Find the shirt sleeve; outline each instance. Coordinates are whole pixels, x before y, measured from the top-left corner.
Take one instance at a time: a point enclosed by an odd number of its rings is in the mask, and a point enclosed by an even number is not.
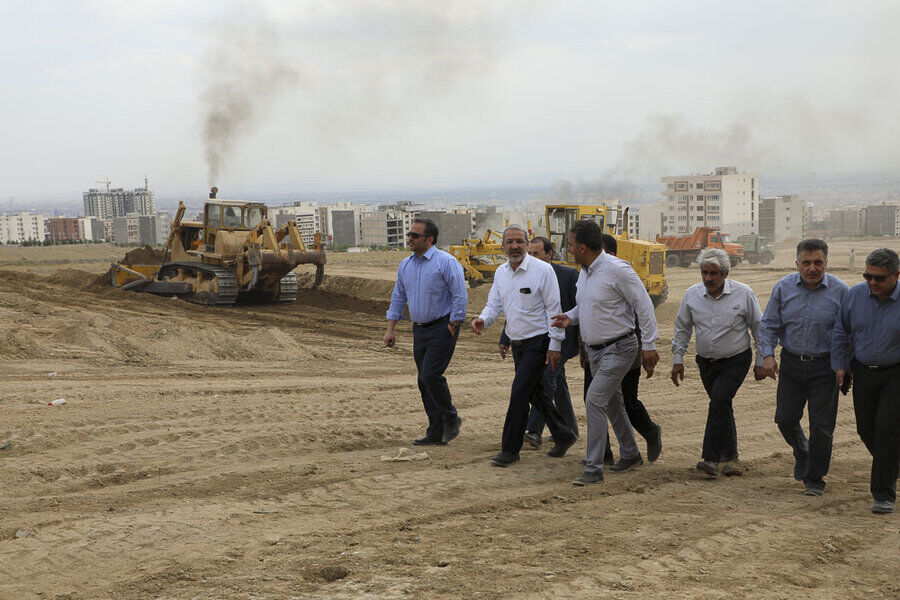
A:
[[[756,358],[755,366],[762,366],[764,362],[764,356],[761,349],[760,336],[760,332],[762,313],[757,299],[750,287],[746,288],[747,296],[747,305],[748,325],[754,342]]]
[[[693,322],[691,310],[688,302],[690,294],[690,288],[685,294],[676,317],[674,328],[674,335],[672,343],[673,365],[683,364],[683,358],[692,335],[693,329]]]
[[[641,324],[640,331],[642,350],[648,351],[656,350],[655,342],[658,337],[658,327],[652,302],[646,289],[638,276],[631,266],[626,266],[622,270],[623,276],[617,278],[615,285],[619,291],[634,310],[637,318],[637,322]]]
[[[398,321],[403,319],[402,312],[407,302],[407,296],[405,288],[403,284],[401,274],[405,261],[399,265],[397,279],[392,293],[390,306],[386,313],[387,320],[392,321]]]
[[[466,313],[468,298],[465,280],[462,267],[459,262],[452,258],[445,263],[444,276],[451,294],[451,306],[450,321],[464,322],[466,318]]]
[[[760,329],[760,345],[762,349],[763,358],[774,355],[775,348],[778,344],[779,340],[779,335],[782,325],[781,305],[782,291],[782,285],[780,282],[775,285],[762,318]]]
[[[487,302],[479,318],[483,319],[486,327],[492,325],[499,317],[502,312],[502,303],[500,291],[500,286],[495,273],[495,278],[490,290]]]
[[[850,342],[850,336],[852,332],[852,328],[850,320],[850,306],[852,299],[852,293],[847,293],[844,297],[835,322],[832,334],[831,361],[831,366],[833,370],[848,370],[849,366]]]
[[[557,328],[552,326],[552,317],[561,313],[559,285],[555,272],[551,267],[542,278],[541,293],[546,310],[547,324],[550,340],[548,349],[552,351],[560,351],[562,343],[565,338],[565,329]]]

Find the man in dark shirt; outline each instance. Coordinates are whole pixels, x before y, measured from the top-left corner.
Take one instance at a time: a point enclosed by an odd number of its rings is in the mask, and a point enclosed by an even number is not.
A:
[[[836,374],[836,384],[843,389],[852,373],[853,397],[858,434],[873,457],[870,480],[870,490],[874,499],[872,513],[884,514],[893,513],[896,499],[896,484],[900,462],[900,284],[900,256],[890,248],[878,248],[866,258],[865,282],[853,286],[844,298],[832,337],[831,364]]]

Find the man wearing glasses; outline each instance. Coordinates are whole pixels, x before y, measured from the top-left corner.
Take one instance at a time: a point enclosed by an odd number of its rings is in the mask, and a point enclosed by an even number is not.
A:
[[[684,378],[683,358],[693,331],[696,330],[696,358],[702,382],[710,400],[702,450],[702,459],[696,466],[697,470],[711,477],[717,477],[719,463],[736,460],[738,456],[736,427],[733,409],[733,399],[747,375],[753,358],[751,347],[751,335],[757,346],[755,375],[759,375],[764,361],[759,343],[761,312],[755,295],[748,285],[729,279],[730,259],[722,249],[706,249],[698,257],[702,282],[688,287],[676,317],[672,344],[673,364],[670,378],[677,387]]]
[[[854,408],[858,433],[873,458],[870,479],[870,490],[874,499],[872,513],[886,514],[893,513],[896,499],[896,483],[900,461],[900,285],[900,258],[895,250],[879,247],[866,258],[865,282],[852,287],[842,302],[832,339],[831,364],[835,370],[837,386],[842,387],[852,379]]]
[[[490,460],[494,466],[507,467],[518,461],[526,430],[530,406],[537,408],[552,434],[555,445],[546,455],[555,458],[561,458],[578,438],[566,423],[549,396],[544,377],[547,368],[555,372],[559,367],[565,331],[550,326],[552,316],[560,312],[560,291],[556,275],[551,265],[527,254],[528,242],[527,234],[523,226],[511,225],[504,230],[502,246],[509,260],[496,270],[486,306],[479,317],[473,320],[471,326],[474,333],[478,335],[497,320],[502,313],[506,315],[506,332],[511,341],[515,372],[502,438],[501,451]]]
[[[763,316],[760,334],[764,365],[756,374],[756,379],[777,378],[775,421],[786,442],[792,447],[795,460],[793,479],[804,482],[804,495],[816,497],[823,495],[832,453],[832,443],[838,408],[838,390],[830,359],[832,331],[843,299],[849,290],[848,286],[835,276],[826,273],[828,261],[828,245],[823,239],[812,238],[801,241],[797,246],[796,257],[797,272],[784,277],[775,285]],[[804,409],[808,405],[809,439],[804,432],[801,423]],[[774,352],[779,342],[781,347],[781,373]]]
[[[451,394],[444,373],[452,357],[458,337],[460,324],[465,320],[468,299],[462,267],[453,256],[435,247],[438,236],[438,229],[432,220],[415,217],[407,234],[409,247],[414,253],[401,262],[387,313],[388,326],[383,341],[385,347],[394,347],[396,341],[395,328],[396,322],[403,318],[402,311],[408,305],[410,318],[413,322],[413,351],[418,373],[418,385],[428,420],[428,425],[425,436],[412,442],[416,445],[445,445],[458,436],[462,421],[452,403]]]

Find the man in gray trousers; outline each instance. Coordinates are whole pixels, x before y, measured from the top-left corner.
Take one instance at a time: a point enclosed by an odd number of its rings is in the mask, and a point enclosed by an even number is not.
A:
[[[576,305],[571,311],[554,316],[553,326],[563,328],[573,324],[579,325],[593,376],[587,395],[586,403],[588,432],[585,471],[572,482],[579,486],[594,484],[603,480],[602,466],[609,421],[617,438],[620,449],[620,460],[608,469],[614,473],[624,472],[643,463],[625,407],[620,385],[639,352],[635,316],[640,321],[640,333],[643,346],[642,361],[648,377],[652,375],[659,356],[655,348],[658,331],[652,303],[643,284],[629,263],[603,252],[601,228],[594,221],[584,220],[573,225],[569,238],[569,252],[582,267],[577,284]]]

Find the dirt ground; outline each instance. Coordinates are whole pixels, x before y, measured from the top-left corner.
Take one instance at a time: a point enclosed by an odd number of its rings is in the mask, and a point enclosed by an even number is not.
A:
[[[850,397],[842,397],[826,495],[806,498],[792,476],[793,458],[773,423],[775,383],[746,381],[735,402],[743,476],[706,480],[695,473],[708,403],[691,356],[682,388],[668,381],[673,320],[684,289],[699,279],[695,267],[670,270],[670,300],[659,307],[661,365],[654,378],[641,380],[641,398],[664,431],[660,460],[588,488],[572,487],[585,446],[582,440],[560,461],[530,450],[511,469],[492,468],[487,461],[498,449],[513,365],[496,354],[499,324],[479,338],[464,330],[447,376],[463,421],[461,436],[447,447],[427,447],[427,461],[382,462],[423,434],[425,421],[416,386],[409,325],[401,326],[396,350],[382,349],[384,315],[400,253],[331,254],[321,290],[302,289],[296,305],[208,309],[173,299],[112,290],[101,274],[122,249],[101,245],[0,249],[0,448],[0,511],[0,598],[201,598],[798,598],[900,598],[900,515],[873,516],[868,488],[870,457],[857,437]],[[792,245],[781,244],[774,265],[737,267],[731,276],[754,287],[764,305],[775,281],[792,269]],[[886,240],[833,242],[831,271],[852,285],[860,281],[866,253]],[[583,429],[582,376],[573,364],[568,376]],[[487,285],[470,292],[469,317],[484,307]],[[851,245],[858,255],[853,273],[846,268]],[[63,396],[68,403],[50,408],[46,403]]]

